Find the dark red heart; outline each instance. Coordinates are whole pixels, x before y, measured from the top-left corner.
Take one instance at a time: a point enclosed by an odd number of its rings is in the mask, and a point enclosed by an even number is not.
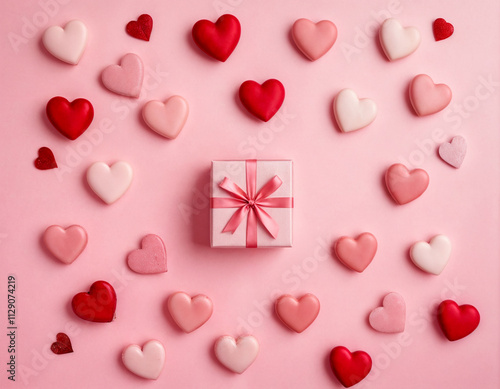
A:
[[[224,63],[233,51],[239,42],[241,31],[241,27],[238,20],[234,15],[226,14],[219,17],[215,24],[208,20],[201,20],[195,23],[192,30],[193,39],[200,49],[210,56]]]
[[[92,104],[88,100],[81,98],[77,99],[70,103],[68,100],[63,97],[58,96],[53,98],[47,103],[46,110],[47,117],[56,129],[62,134],[71,140],[77,139],[90,125],[94,116],[94,112]]]
[[[45,147],[41,147],[38,151],[38,158],[35,159],[34,164],[37,169],[42,170],[46,170],[56,168],[58,167],[53,153],[49,148]]]
[[[51,351],[55,354],[61,355],[62,354],[72,353],[73,351],[70,339],[69,338],[65,333],[58,333],[56,336],[56,342],[52,343],[51,347]]]
[[[439,18],[434,21],[433,26],[433,33],[436,41],[444,40],[452,35],[454,31],[454,26],[450,23],[446,22],[446,20],[442,18]]]
[[[350,387],[360,382],[367,376],[371,369],[372,365],[371,357],[365,351],[358,351],[351,353],[346,347],[338,346],[333,348],[330,355],[330,365],[334,374],[344,387]]]
[[[284,100],[285,94],[285,90],[283,84],[279,81],[275,79],[271,79],[266,81],[261,85],[254,81],[245,81],[240,87],[239,92],[239,96],[242,103],[248,111],[258,118],[266,122],[274,116],[281,106]]]
[[[480,320],[480,316],[478,311],[473,305],[464,305],[458,306],[458,304],[451,300],[445,300],[438,306],[438,319],[441,329],[448,340],[453,341],[461,339],[469,335],[478,327]]]
[[[138,39],[149,41],[151,34],[153,26],[153,20],[151,16],[147,14],[143,14],[135,21],[131,21],[127,23],[126,28],[126,32],[131,36]]]
[[[88,293],[85,292],[79,293],[72,298],[72,308],[75,314],[82,319],[94,322],[111,322],[114,318],[117,300],[115,292],[112,286],[107,281],[97,281],[92,284]]]

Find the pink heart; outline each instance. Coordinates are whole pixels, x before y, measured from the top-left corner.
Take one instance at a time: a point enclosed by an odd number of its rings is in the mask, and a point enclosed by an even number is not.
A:
[[[452,94],[451,90],[446,84],[434,84],[433,80],[427,75],[422,74],[418,75],[411,81],[409,90],[410,100],[414,109],[418,116],[423,116],[436,113],[444,109],[451,102]]]
[[[363,272],[373,259],[377,250],[377,240],[373,234],[366,232],[361,234],[354,239],[349,237],[344,236],[338,239],[335,243],[334,249],[337,257],[344,265],[358,272]]]
[[[316,296],[307,293],[298,300],[290,295],[282,295],[276,302],[275,307],[276,313],[282,322],[289,328],[298,333],[302,332],[311,325],[319,314],[320,304]]]
[[[307,19],[299,19],[294,24],[292,28],[292,36],[295,43],[299,49],[306,57],[312,61],[314,61],[318,59],[328,52],[335,42],[337,38],[337,28],[331,21],[325,20],[315,23]]]
[[[129,253],[127,260],[130,269],[141,274],[153,274],[167,272],[167,259],[165,246],[162,240],[159,236],[152,234],[148,234],[142,240],[141,245],[142,249],[135,250]]]
[[[411,202],[422,195],[429,185],[429,177],[426,171],[420,169],[416,169],[409,171],[403,164],[394,164],[386,171],[385,178],[386,185],[390,194],[397,203],[401,205]]]
[[[152,130],[165,137],[171,139],[175,139],[182,129],[188,117],[189,109],[187,101],[180,96],[172,96],[163,103],[159,101],[149,101],[143,108],[142,112],[143,118],[146,123]]]
[[[256,338],[251,335],[237,337],[236,341],[232,336],[222,336],[216,341],[214,349],[216,357],[222,365],[234,372],[240,374],[244,372],[255,360],[259,352],[259,344]]]
[[[167,305],[170,314],[175,322],[184,332],[188,333],[192,332],[202,326],[211,317],[213,310],[213,305],[211,299],[204,295],[199,294],[192,298],[187,294],[183,292],[176,292],[169,297]]]
[[[110,65],[104,69],[101,75],[102,82],[107,89],[117,94],[136,98],[140,96],[143,81],[144,71],[143,63],[140,57],[133,53],[129,53],[121,58],[120,65]]]
[[[406,307],[403,297],[397,293],[393,292],[385,296],[382,303],[382,307],[375,308],[369,315],[369,323],[376,331],[387,333],[392,333],[403,332],[405,327]]]
[[[72,263],[82,252],[85,248],[88,240],[86,232],[84,228],[78,225],[73,225],[65,229],[63,227],[56,225],[52,225],[46,229],[43,235],[43,241],[46,247],[57,259],[66,264]]]
[[[439,155],[445,162],[458,169],[462,164],[466,154],[467,146],[466,140],[461,136],[457,136],[452,139],[450,143],[444,143],[439,146]]]

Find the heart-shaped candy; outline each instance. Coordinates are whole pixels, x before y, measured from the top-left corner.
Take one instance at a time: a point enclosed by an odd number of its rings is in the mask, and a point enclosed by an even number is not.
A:
[[[410,84],[409,91],[410,100],[413,107],[418,116],[424,116],[436,113],[447,107],[451,100],[452,96],[451,88],[444,84],[434,84],[433,80],[427,75],[421,74],[414,77]]]
[[[385,181],[388,191],[396,202],[401,205],[411,202],[422,195],[429,185],[429,177],[426,171],[420,169],[408,170],[403,164],[394,164],[385,172]]]
[[[50,148],[46,147],[41,147],[38,151],[38,158],[35,159],[34,164],[37,169],[42,170],[46,170],[56,168],[58,167],[53,153]]]
[[[448,340],[455,341],[463,338],[469,335],[478,327],[480,320],[480,315],[478,311],[474,306],[466,304],[459,306],[455,301],[449,300],[445,300],[438,306],[438,319],[441,329]]]
[[[230,336],[223,336],[218,339],[215,344],[215,355],[221,364],[233,372],[241,374],[255,361],[259,351],[259,344],[256,338],[251,335],[237,337],[237,340]]]
[[[269,121],[274,116],[281,106],[284,100],[285,94],[285,90],[283,84],[279,81],[275,79],[269,79],[261,85],[254,81],[246,81],[240,86],[239,93],[240,100],[245,108],[252,114],[261,120],[265,122]]]
[[[179,134],[184,126],[189,114],[189,107],[187,102],[182,96],[172,96],[164,102],[153,100],[145,104],[142,110],[142,115],[145,122],[151,129],[160,135],[170,139],[175,139]]]
[[[333,348],[330,354],[330,365],[333,373],[344,387],[350,387],[360,382],[367,376],[371,369],[372,365],[371,357],[365,351],[358,351],[351,353],[345,346],[338,346]]]
[[[91,286],[89,292],[82,292],[75,295],[72,300],[72,309],[77,316],[84,320],[95,322],[111,322],[114,318],[117,300],[114,288],[107,281],[96,281]]]
[[[103,70],[101,77],[103,84],[107,89],[117,94],[136,98],[140,96],[143,81],[144,71],[143,63],[140,57],[133,53],[129,53],[121,58],[120,65],[110,65]]]
[[[337,38],[337,28],[331,21],[325,20],[315,23],[307,19],[302,18],[297,20],[293,25],[292,30],[292,37],[297,47],[309,60],[314,61],[326,54],[331,49]]]
[[[434,21],[433,26],[433,32],[435,40],[438,41],[446,39],[452,35],[454,31],[454,26],[450,23],[446,22],[446,20],[442,18],[439,18]]]
[[[410,256],[414,264],[422,270],[432,274],[439,275],[445,268],[450,258],[452,246],[448,237],[444,235],[436,235],[431,239],[429,243],[422,241],[413,244],[410,250]]]
[[[123,350],[122,355],[122,359],[123,363],[127,369],[138,376],[148,379],[155,380],[159,377],[163,369],[165,362],[165,350],[162,344],[156,340],[150,340],[144,344],[142,348],[137,345],[130,345]]]
[[[344,132],[348,132],[358,130],[367,126],[375,120],[377,113],[377,107],[374,101],[366,98],[360,100],[352,89],[344,89],[339,92],[334,101],[334,114],[340,129]]]
[[[59,26],[51,26],[44,32],[42,40],[43,44],[47,51],[55,57],[64,62],[74,65],[78,64],[84,52],[87,40],[87,29],[84,23],[79,20],[72,20],[65,25],[64,29]]]
[[[403,332],[405,327],[406,313],[406,305],[402,296],[397,293],[393,292],[386,295],[383,300],[381,308],[380,306],[371,311],[369,318],[369,322],[373,329],[380,332],[387,333],[394,333]]]
[[[421,39],[419,31],[414,27],[403,27],[397,19],[393,18],[389,18],[384,21],[379,32],[379,37],[381,45],[385,54],[390,61],[393,61],[407,56],[411,54],[418,48]]]
[[[127,256],[127,263],[131,270],[141,274],[153,274],[167,272],[167,258],[165,246],[163,241],[159,236],[152,234],[148,234],[141,241],[141,248],[133,251]]]
[[[71,140],[77,139],[91,124],[94,116],[94,110],[92,105],[88,100],[81,98],[77,99],[70,103],[68,100],[60,96],[56,96],[48,101],[46,108],[46,113],[49,120],[56,129],[64,136]]]
[[[43,241],[46,248],[52,255],[65,264],[70,264],[79,256],[86,247],[88,239],[86,230],[82,227],[78,225],[73,225],[65,229],[63,227],[56,225],[52,225],[46,229],[43,235]]]
[[[64,354],[71,353],[73,352],[72,345],[69,337],[64,333],[58,333],[56,336],[56,342],[53,342],[51,346],[51,351],[55,354],[60,355]]]
[[[335,243],[334,248],[337,258],[347,267],[358,272],[364,271],[374,258],[377,250],[377,240],[373,234],[366,232],[361,234],[354,239],[353,238],[344,236],[338,239]]]
[[[317,297],[312,294],[305,294],[298,300],[290,295],[284,295],[279,298],[278,299],[275,304],[275,310],[277,315],[286,326],[297,333],[301,333],[313,323],[319,313],[320,307],[320,303]]]
[[[201,294],[197,295],[192,298],[187,294],[183,292],[176,292],[169,297],[167,305],[170,314],[175,322],[184,332],[188,333],[192,332],[200,327],[209,320],[213,311],[213,305],[210,298]]]
[[[458,169],[462,164],[466,154],[467,148],[467,143],[465,139],[461,136],[455,136],[450,143],[444,143],[440,145],[438,150],[439,154],[443,161],[454,167]]]
[[[131,36],[138,39],[149,41],[151,34],[153,26],[153,20],[151,16],[147,14],[143,14],[135,21],[131,21],[127,23],[126,28],[126,32]]]
[[[87,181],[90,187],[95,193],[99,197],[107,204],[111,204],[123,196],[128,189],[132,181],[133,175],[133,171],[131,167],[127,162],[119,161],[110,166],[103,162],[97,162],[90,166],[87,172]]]

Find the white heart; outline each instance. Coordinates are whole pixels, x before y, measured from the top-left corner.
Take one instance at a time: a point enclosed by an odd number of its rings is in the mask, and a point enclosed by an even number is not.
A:
[[[57,58],[64,62],[75,65],[78,63],[84,52],[87,40],[87,29],[84,23],[78,20],[72,20],[63,28],[59,26],[51,26],[44,32],[42,40],[47,51]]]
[[[377,114],[377,107],[374,101],[370,99],[359,99],[354,91],[350,89],[344,89],[339,92],[334,101],[334,112],[338,125],[343,132],[348,132],[358,130],[369,125],[375,118]]]
[[[393,61],[407,56],[414,52],[418,48],[421,39],[419,31],[414,27],[403,27],[397,19],[393,18],[389,18],[384,21],[380,29],[379,36],[382,47],[386,55],[390,61]]]
[[[448,237],[444,235],[436,235],[431,239],[429,243],[422,241],[415,243],[410,250],[410,255],[414,264],[422,270],[432,274],[439,275],[445,268],[449,260],[451,253],[451,243]]]
[[[246,336],[241,336],[236,340],[230,336],[223,336],[218,339],[215,344],[215,354],[220,363],[232,371],[241,374],[253,363],[257,356],[259,351],[259,345],[257,339],[250,335]]]
[[[139,345],[130,345],[122,352],[122,360],[126,368],[133,373],[141,377],[154,380],[158,378],[164,366],[165,360],[165,350],[162,344],[156,340],[151,340],[144,344],[142,351]]]
[[[106,203],[110,204],[122,197],[129,187],[132,181],[133,175],[133,171],[131,167],[127,162],[120,161],[110,166],[103,162],[95,162],[87,171],[87,181],[92,190]]]

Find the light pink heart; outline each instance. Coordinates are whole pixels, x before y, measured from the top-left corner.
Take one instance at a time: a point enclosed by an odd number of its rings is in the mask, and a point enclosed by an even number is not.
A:
[[[182,96],[173,96],[164,102],[158,101],[149,101],[143,108],[142,112],[143,118],[146,123],[152,130],[169,139],[175,139],[182,129],[187,119],[189,111],[189,107],[187,102]]]
[[[153,274],[167,272],[167,258],[165,246],[163,240],[158,236],[153,234],[149,234],[142,239],[141,246],[143,248],[132,251],[128,256],[127,261],[131,270],[141,274]]]
[[[102,82],[107,89],[117,94],[136,98],[140,96],[144,74],[144,68],[143,63],[140,57],[133,53],[129,53],[121,58],[120,65],[110,65],[104,69],[101,75]]]
[[[346,266],[358,272],[364,271],[374,258],[377,250],[377,240],[373,234],[366,232],[353,239],[353,238],[344,236],[338,239],[335,243],[334,250],[339,260]]]
[[[154,340],[150,340],[141,347],[137,345],[131,345],[124,349],[122,353],[122,361],[126,368],[133,373],[143,378],[155,380],[159,377],[164,367],[165,361],[165,350],[161,342]]]
[[[436,113],[444,109],[450,103],[452,96],[451,88],[444,84],[434,84],[433,80],[427,75],[422,74],[418,75],[411,81],[409,90],[410,100],[413,107],[418,116],[424,116]]]
[[[311,325],[319,314],[320,307],[320,303],[317,297],[311,294],[306,294],[298,300],[290,295],[283,295],[277,300],[275,306],[276,314],[287,327],[298,333],[302,332]]]
[[[237,337],[239,338],[235,340],[232,336],[223,336],[218,339],[215,344],[215,354],[220,363],[233,372],[240,374],[244,372],[256,359],[259,351],[259,344],[256,338],[251,335]]]
[[[170,314],[175,322],[184,332],[188,333],[192,332],[200,327],[209,320],[213,311],[213,305],[211,299],[204,295],[199,294],[192,298],[187,294],[183,292],[176,292],[169,297],[167,305]]]
[[[307,19],[299,19],[294,24],[292,28],[292,36],[296,45],[305,56],[312,61],[317,60],[329,51],[337,39],[337,28],[331,21],[325,20],[315,23]]]
[[[393,292],[386,295],[383,300],[382,306],[374,309],[369,316],[369,323],[376,331],[387,333],[394,333],[403,332],[405,327],[406,313],[406,306],[403,297],[397,293]]]
[[[78,225],[73,225],[65,229],[63,227],[56,225],[52,225],[46,229],[43,235],[43,241],[46,247],[51,253],[55,257],[62,262],[66,264],[71,264],[82,252],[85,248],[88,240],[86,232],[84,228]]]
[[[440,156],[445,162],[454,167],[458,169],[462,164],[466,154],[467,148],[467,143],[465,139],[461,136],[455,136],[450,143],[444,143],[440,145],[438,150]]]

